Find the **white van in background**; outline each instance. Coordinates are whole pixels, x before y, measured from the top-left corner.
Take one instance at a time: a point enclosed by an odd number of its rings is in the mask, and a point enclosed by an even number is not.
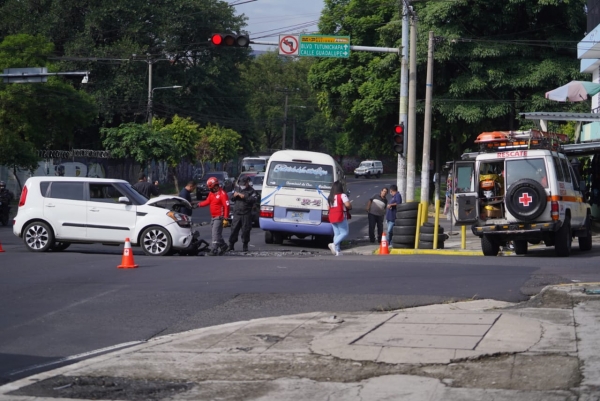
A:
[[[274,153],[269,160],[265,179],[262,188],[259,223],[261,229],[265,230],[265,243],[283,244],[284,239],[289,239],[292,235],[302,239],[310,236],[325,243],[331,242],[333,230],[328,217],[329,210],[327,198],[334,181],[340,180],[346,192],[345,176],[341,167],[330,155],[316,152],[288,150],[283,150]]]
[[[379,179],[383,172],[383,165],[381,161],[377,160],[366,160],[361,162],[359,166],[354,170],[355,178],[360,178],[358,177],[363,176],[366,178],[371,178],[369,177],[374,176]]]

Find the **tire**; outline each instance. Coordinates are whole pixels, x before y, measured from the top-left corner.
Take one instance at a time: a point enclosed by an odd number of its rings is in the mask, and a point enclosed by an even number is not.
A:
[[[392,248],[395,249],[414,249],[414,242],[409,244],[407,243],[398,243],[392,242]]]
[[[420,202],[410,202],[406,203],[402,203],[396,206],[397,213],[398,212],[402,211],[417,210],[418,212],[419,203]]]
[[[481,245],[484,256],[497,256],[500,248],[500,245],[495,241],[487,235],[483,235],[481,238]]]
[[[555,234],[555,252],[557,256],[561,257],[565,257],[570,256],[571,253],[572,237],[570,219],[570,217],[566,217],[564,223]]]
[[[587,236],[583,237],[578,237],[579,250],[584,251],[590,251],[592,248],[592,243],[591,220],[591,216],[588,214],[586,217],[586,222],[585,224]]]
[[[271,231],[265,231],[265,243],[268,244],[273,244],[273,235]]]
[[[514,251],[516,255],[523,255],[527,254],[528,250],[528,242],[525,240],[516,240],[512,242],[514,246]]]
[[[370,179],[371,177],[371,175],[369,171],[365,176],[366,179]]]
[[[412,218],[414,219],[396,219],[394,225],[403,227],[406,226],[416,226],[416,218]]]
[[[424,241],[420,241],[418,247],[418,249],[434,249],[433,246],[433,242]],[[436,249],[444,249],[444,242],[442,241],[438,241],[438,248]]]
[[[45,252],[49,250],[54,243],[54,237],[53,232],[47,223],[41,222],[38,221],[28,224],[23,232],[23,240],[28,250],[35,252]]]
[[[532,221],[541,215],[547,207],[547,197],[544,187],[538,182],[531,179],[520,179],[509,187],[505,201],[506,206],[509,212],[515,217],[524,221]]]
[[[434,232],[434,225],[430,223],[425,223],[422,227],[421,225],[420,232],[422,233],[429,234],[433,234]],[[444,233],[444,229],[443,227],[438,225],[438,234],[442,234]]]
[[[401,211],[396,213],[396,219],[404,219],[417,218],[418,212],[418,210],[410,210],[406,211]]]
[[[380,178],[380,174],[378,172],[376,175],[377,180],[378,179]]]
[[[272,235],[273,239],[273,243],[279,245],[283,244],[284,238],[283,234],[279,232],[273,232]]]
[[[433,242],[434,238],[434,234],[422,233],[420,233],[419,238],[420,241],[431,242]],[[438,245],[440,242],[444,242],[447,238],[448,237],[444,234],[438,234]]]
[[[61,242],[55,241],[53,245],[51,247],[51,251],[56,252],[58,252],[66,250],[71,244],[72,243],[65,242]]]
[[[145,254],[149,256],[163,256],[168,255],[172,247],[172,240],[169,233],[165,228],[157,226],[152,226],[147,228],[142,232],[140,245]]]
[[[416,226],[394,226],[392,232],[394,236],[393,238],[398,235],[415,235],[416,231]]]
[[[414,234],[412,235],[394,235],[391,242],[393,243],[412,244],[414,245],[416,236]]]
[[[359,175],[355,175],[355,178],[358,179],[359,177]]]

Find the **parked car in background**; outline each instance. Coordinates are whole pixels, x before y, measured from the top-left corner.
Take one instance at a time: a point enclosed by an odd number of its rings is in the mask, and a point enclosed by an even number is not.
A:
[[[360,164],[354,171],[355,178],[358,178],[362,176],[366,178],[371,178],[369,177],[374,176],[379,179],[383,172],[383,165],[381,161],[377,160],[364,160]]]
[[[206,173],[201,179],[197,180],[196,196],[198,201],[204,199],[208,196],[209,192],[206,182],[210,177],[214,177],[218,179],[220,185],[224,191],[228,193],[233,190],[234,184],[234,178],[229,176],[227,172],[223,171],[215,171]]]

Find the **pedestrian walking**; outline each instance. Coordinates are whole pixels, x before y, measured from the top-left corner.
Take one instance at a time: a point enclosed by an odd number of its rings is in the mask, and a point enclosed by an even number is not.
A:
[[[383,231],[383,221],[386,213],[387,201],[386,197],[388,192],[387,188],[382,188],[380,193],[376,194],[368,201],[367,206],[369,230],[369,238],[371,243],[375,243],[375,227],[377,227],[377,242],[380,243]]]
[[[208,255],[213,256],[225,254],[227,247],[223,239],[222,232],[225,218],[226,220],[229,215],[229,200],[225,191],[220,187],[218,179],[214,177],[209,177],[206,184],[209,190],[209,194],[205,200],[198,203],[199,208],[200,207],[210,206],[212,243],[212,248]]]
[[[233,221],[231,229],[231,233],[229,239],[229,246],[228,250],[233,251],[235,244],[238,240],[238,236],[241,229],[241,236],[243,247],[243,252],[248,252],[248,244],[250,240],[250,233],[253,221],[252,210],[255,204],[258,199],[258,195],[251,185],[251,178],[248,176],[243,176],[238,183],[239,187],[233,193],[232,198],[235,202],[233,210]]]
[[[147,182],[147,176],[143,173],[139,175],[139,179],[137,183],[133,185],[134,189],[145,197],[149,199],[152,195],[157,196],[159,195],[159,182],[155,180],[154,184]]]
[[[402,199],[401,195],[398,191],[398,186],[394,184],[390,186],[389,191],[391,198],[387,206],[386,216],[387,224],[387,239],[390,244],[393,236],[393,228],[395,223],[397,210],[397,205],[402,204]]]
[[[352,209],[352,205],[343,189],[343,184],[339,181],[335,181],[332,186],[328,199],[329,205],[329,219],[334,231],[334,242],[327,245],[334,255],[338,256],[342,255],[340,245],[342,241],[346,238],[349,232],[348,219],[348,211]]]
[[[179,193],[179,197],[186,199],[191,204],[192,202],[191,193],[195,191],[197,185],[195,181],[191,180],[186,185]],[[185,207],[180,208],[180,212],[189,216],[193,215],[192,214],[192,209]]]

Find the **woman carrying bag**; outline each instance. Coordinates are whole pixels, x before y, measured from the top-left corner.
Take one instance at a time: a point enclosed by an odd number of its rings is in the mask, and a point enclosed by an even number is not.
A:
[[[350,215],[349,210],[352,210],[352,205],[343,190],[343,184],[339,181],[335,181],[333,185],[328,198],[329,206],[329,220],[332,225],[334,232],[334,242],[327,245],[334,255],[338,256],[342,255],[340,247],[341,242],[346,238],[349,232],[348,221],[347,221]]]

